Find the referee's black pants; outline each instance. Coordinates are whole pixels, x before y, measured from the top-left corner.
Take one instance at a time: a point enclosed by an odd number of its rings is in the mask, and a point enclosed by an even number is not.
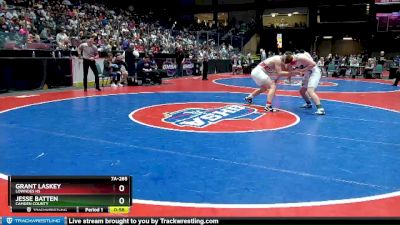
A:
[[[396,73],[396,77],[395,81],[393,85],[396,86],[397,86],[400,80],[400,71],[397,71]]]
[[[88,71],[89,67],[90,67],[95,77],[95,79],[96,89],[100,89],[99,84],[99,80],[98,71],[97,69],[95,60],[83,59],[83,64],[84,76],[83,80],[84,90],[87,90],[87,81]]]
[[[208,78],[207,79],[208,71],[208,61],[203,61],[203,75],[202,80],[207,80]]]

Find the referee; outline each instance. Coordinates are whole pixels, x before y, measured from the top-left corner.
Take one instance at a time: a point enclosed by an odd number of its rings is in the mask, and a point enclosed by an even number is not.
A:
[[[83,58],[83,62],[84,78],[83,76],[84,90],[86,93],[87,89],[87,79],[88,71],[89,67],[90,67],[95,77],[96,90],[101,91],[100,87],[99,86],[99,79],[98,72],[95,59],[99,57],[97,47],[93,44],[96,37],[94,34],[86,43],[82,43],[78,48],[78,54],[79,58]]]
[[[205,48],[204,52],[203,53],[203,75],[202,80],[208,80],[207,76],[208,74],[208,60],[209,62],[208,48]]]
[[[400,68],[399,68],[396,73],[396,78],[394,83],[393,86],[397,86],[400,80]]]

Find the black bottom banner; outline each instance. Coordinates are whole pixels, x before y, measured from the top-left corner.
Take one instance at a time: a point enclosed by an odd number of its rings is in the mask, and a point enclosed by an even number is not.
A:
[[[356,218],[352,219],[348,218],[331,218],[333,219],[327,218],[176,218],[164,217],[141,218],[130,218],[126,217],[116,218],[82,218],[78,217],[76,218],[67,218],[66,224],[70,225],[81,224],[116,224],[121,225],[125,224],[142,225],[155,225],[178,224],[200,225],[219,224],[240,224],[244,225],[251,224],[283,224],[281,223],[294,224],[302,223],[307,224],[349,224],[353,223],[366,224],[400,224],[400,218],[394,218],[380,219],[372,218],[368,219],[364,218]]]

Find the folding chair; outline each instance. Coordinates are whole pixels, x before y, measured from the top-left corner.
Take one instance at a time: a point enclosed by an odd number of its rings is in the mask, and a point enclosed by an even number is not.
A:
[[[103,88],[105,80],[107,85],[107,78],[111,84],[111,80],[110,76],[108,76],[104,75],[103,71],[102,71],[100,66],[97,62],[96,65],[99,75],[99,80],[101,83]]]
[[[379,64],[377,65],[376,65],[372,73],[374,78],[379,78],[380,80],[383,70],[383,65]]]
[[[331,62],[328,66],[327,71],[328,77],[329,75],[334,76],[332,75],[336,73],[337,75],[338,71],[336,65],[332,63]]]

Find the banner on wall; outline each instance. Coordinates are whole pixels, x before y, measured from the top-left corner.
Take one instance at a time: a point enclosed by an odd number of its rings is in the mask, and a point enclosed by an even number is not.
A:
[[[282,35],[283,34],[279,33],[277,35],[277,45],[278,49],[281,49],[283,45],[282,42]]]
[[[84,60],[73,57],[75,58],[70,59],[72,60],[72,69],[73,81],[73,85],[76,86],[81,83],[83,83],[83,61]],[[95,79],[94,75],[91,69],[89,67],[88,78],[88,82],[93,82]],[[100,59],[96,59],[96,63],[100,65],[101,70],[103,70],[104,64],[104,59],[102,58],[98,58]],[[100,74],[103,71],[99,71]]]
[[[193,75],[194,69],[194,64],[190,61],[185,61],[183,64],[183,71],[185,71],[185,75]]]
[[[164,70],[165,70],[168,76],[174,76],[176,72],[177,68],[177,66],[175,62],[172,59],[168,59],[163,63],[162,68]]]

